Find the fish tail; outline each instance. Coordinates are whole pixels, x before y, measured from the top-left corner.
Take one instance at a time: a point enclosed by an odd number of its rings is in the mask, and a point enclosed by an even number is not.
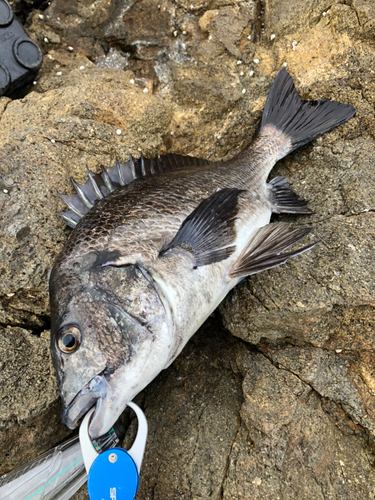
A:
[[[275,137],[275,129],[279,132],[280,140],[280,147],[278,147],[277,156],[279,160],[292,151],[349,120],[357,110],[352,106],[333,101],[324,100],[316,101],[302,101],[295,88],[292,78],[284,68],[278,74],[270,90],[263,113],[260,134],[264,136]]]

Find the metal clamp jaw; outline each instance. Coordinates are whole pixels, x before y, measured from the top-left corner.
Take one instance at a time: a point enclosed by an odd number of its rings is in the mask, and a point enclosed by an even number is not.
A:
[[[90,419],[95,409],[94,407],[87,413],[80,427],[79,434],[80,443],[82,451],[84,464],[88,475],[88,484],[87,484],[90,500],[134,500],[138,489],[140,471],[146,444],[148,429],[147,421],[145,416],[141,409],[133,402],[129,402],[128,406],[134,410],[138,419],[138,429],[136,438],[131,448],[127,451],[122,448],[112,448],[100,454],[97,453],[90,439],[88,430]]]

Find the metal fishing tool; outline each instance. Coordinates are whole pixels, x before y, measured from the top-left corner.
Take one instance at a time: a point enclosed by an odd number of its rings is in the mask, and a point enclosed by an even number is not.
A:
[[[88,486],[90,499],[130,500],[135,498],[139,482],[139,473],[143,457],[147,436],[147,421],[141,409],[133,403],[127,403],[135,412],[138,418],[138,432],[133,445],[128,452],[122,448],[117,447],[125,435],[125,431],[119,422],[104,436],[92,441],[88,434],[88,424],[94,408],[90,410],[82,422],[79,435],[70,439],[10,472],[0,477],[0,500],[69,500],[88,479]],[[102,496],[96,495],[100,488],[104,488]],[[87,478],[86,470],[89,474]]]
[[[146,444],[148,429],[147,421],[143,412],[136,404],[129,402],[128,404],[136,413],[138,420],[138,428],[137,435],[133,444],[129,451],[119,447],[112,448],[99,454],[93,445],[88,432],[90,419],[96,408],[92,408],[86,415],[80,427],[79,436],[83,457],[85,467],[88,475],[87,486],[90,500],[134,500],[138,490],[140,471]]]

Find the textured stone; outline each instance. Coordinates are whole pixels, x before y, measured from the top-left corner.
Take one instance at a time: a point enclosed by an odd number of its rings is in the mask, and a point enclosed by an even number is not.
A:
[[[69,431],[60,424],[61,407],[57,387],[49,354],[49,332],[44,332],[39,338],[20,328],[8,328],[0,328],[0,457],[0,475],[17,465],[32,458],[37,454],[49,448],[51,442],[56,442],[68,435]]]
[[[2,443],[0,461],[4,472],[58,443],[68,433],[59,420],[58,396],[47,356],[48,302],[47,298],[48,272],[69,231],[54,214],[63,207],[55,192],[70,192],[69,175],[85,180],[85,165],[94,170],[142,151],[147,157],[170,151],[217,160],[229,159],[246,147],[255,134],[269,88],[280,67],[287,66],[303,99],[332,99],[355,105],[358,113],[348,123],[281,160],[271,175],[287,175],[295,192],[309,200],[315,216],[275,216],[275,220],[282,220],[312,227],[310,241],[321,241],[314,249],[279,268],[246,279],[223,301],[218,314],[199,331],[177,360],[137,398],[149,420],[150,430],[138,499],[289,500],[372,498],[375,490],[374,463],[374,422],[375,372],[374,364],[375,284],[372,270],[375,238],[375,131],[374,115],[375,93],[375,7],[369,0],[268,1],[142,0],[137,2],[54,0],[44,12],[33,11],[25,22],[31,36],[41,45],[45,54],[42,70],[31,92],[19,100],[0,99],[0,276],[0,322],[5,328],[0,340],[1,422]],[[128,446],[136,430],[133,421],[124,444]],[[74,498],[88,499],[84,488]]]

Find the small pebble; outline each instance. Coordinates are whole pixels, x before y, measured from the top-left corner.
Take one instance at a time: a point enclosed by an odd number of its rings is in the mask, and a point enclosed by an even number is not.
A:
[[[53,143],[55,143],[55,139],[51,139],[51,143],[55,144]]]
[[[44,41],[45,43],[49,43],[49,39],[46,37],[44,37]]]
[[[323,12],[322,15],[325,16],[326,14],[326,12]]]
[[[217,137],[218,140],[221,139],[222,135],[220,133]]]
[[[135,83],[135,80],[134,79],[130,79],[130,83],[133,84]]]
[[[295,49],[298,44],[298,42],[294,40],[292,42],[292,50],[296,50]]]
[[[251,78],[254,74],[254,72],[252,69],[249,73],[249,75]]]
[[[33,81],[33,85],[36,85],[38,83],[35,81]]]
[[[249,40],[251,40],[251,35],[250,35],[246,38]]]
[[[241,71],[240,74],[240,76],[244,76],[244,72]]]
[[[284,62],[283,65],[285,68],[287,66],[287,62]]]
[[[178,32],[176,29],[173,33],[174,37],[177,37],[178,36]]]
[[[170,131],[170,135],[173,136],[174,134],[174,132],[172,131]]]
[[[259,59],[254,59],[254,61],[252,61],[256,64],[259,64],[260,60],[259,62]]]
[[[242,89],[242,94],[245,94],[246,93],[246,89]]]
[[[116,132],[117,135],[121,135],[122,132],[121,129],[117,129]]]
[[[271,41],[275,39],[276,35],[275,34],[271,34],[270,38],[271,40]]]
[[[143,91],[144,93],[148,93],[148,89],[146,88],[144,88]]]
[[[237,65],[241,65],[242,63],[242,61],[241,60],[237,60]]]
[[[60,71],[56,73],[56,76],[61,76],[62,74],[62,72]]]
[[[342,349],[336,349],[335,352],[337,353],[341,353],[342,351]]]
[[[7,293],[7,295],[6,293],[7,297],[11,297],[15,295],[15,293]]]
[[[41,14],[39,14],[39,19],[43,20],[44,18],[45,17]]]
[[[85,66],[80,66],[79,69],[81,70],[85,69]]]
[[[8,192],[8,190],[7,189],[3,189],[3,191],[6,195]]]
[[[185,35],[188,33],[184,30],[183,32],[182,30],[182,34]]]
[[[69,46],[67,47],[69,51],[73,51],[75,49],[71,46]]]
[[[48,53],[47,58],[51,60],[53,59],[53,56],[50,54],[49,55]]]

